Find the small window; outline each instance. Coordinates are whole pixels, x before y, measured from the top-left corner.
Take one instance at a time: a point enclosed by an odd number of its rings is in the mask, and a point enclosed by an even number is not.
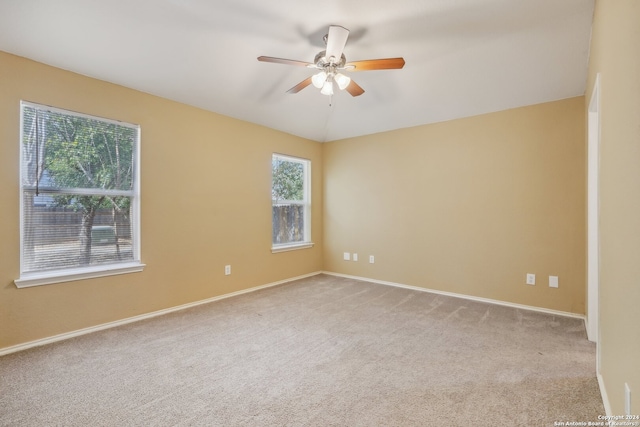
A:
[[[138,172],[139,126],[81,114],[36,104],[21,102],[21,278],[15,281],[18,287],[30,286],[140,270]]]
[[[274,154],[272,158],[272,251],[276,252],[284,250],[303,248],[312,246],[311,239],[311,217],[310,172],[311,166],[310,161],[278,154]]]

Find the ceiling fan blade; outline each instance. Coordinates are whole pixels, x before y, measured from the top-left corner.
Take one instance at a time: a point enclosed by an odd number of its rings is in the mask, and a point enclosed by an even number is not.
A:
[[[354,97],[358,96],[364,93],[364,89],[354,82],[353,78],[345,89],[348,92]]]
[[[309,77],[308,78],[299,83],[295,86],[288,90],[287,93],[289,93],[293,94],[297,93],[308,86],[312,83],[312,79],[313,78]]]
[[[382,70],[383,69],[401,69],[405,64],[405,60],[401,57],[393,58],[379,59],[356,61],[347,63],[344,67],[350,71]]]
[[[335,62],[339,62],[348,38],[349,34],[349,30],[343,27],[339,26],[330,26],[328,34],[326,52],[326,57],[329,61],[332,56]]]
[[[258,61],[265,62],[276,63],[288,65],[305,66],[305,67],[315,65],[310,63],[302,61],[292,60],[272,57],[264,56],[259,56],[261,57],[257,57]]]

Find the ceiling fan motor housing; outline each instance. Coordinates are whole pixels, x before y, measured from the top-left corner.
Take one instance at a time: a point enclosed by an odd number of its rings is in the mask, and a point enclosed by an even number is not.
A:
[[[334,69],[344,68],[346,62],[346,58],[344,54],[341,55],[340,61],[336,62],[331,60],[331,58],[326,58],[326,51],[321,51],[316,55],[314,60],[315,66],[319,69],[326,69],[330,67]]]

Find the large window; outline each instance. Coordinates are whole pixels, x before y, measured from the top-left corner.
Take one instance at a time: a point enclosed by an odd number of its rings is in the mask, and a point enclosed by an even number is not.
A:
[[[310,186],[311,166],[310,161],[278,154],[274,154],[272,158],[272,248],[273,252],[307,247],[311,247],[311,203]]]
[[[31,286],[90,277],[141,270],[139,244],[139,197],[138,193],[139,131],[138,126],[31,103],[21,102],[21,278],[15,281],[18,287]]]

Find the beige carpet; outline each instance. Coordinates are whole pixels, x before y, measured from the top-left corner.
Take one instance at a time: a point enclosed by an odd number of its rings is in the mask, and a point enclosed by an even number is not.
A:
[[[583,321],[325,275],[321,275],[141,322],[2,357],[0,361],[0,426],[553,426],[556,421],[595,421],[604,411],[595,376],[595,346],[586,339]]]

